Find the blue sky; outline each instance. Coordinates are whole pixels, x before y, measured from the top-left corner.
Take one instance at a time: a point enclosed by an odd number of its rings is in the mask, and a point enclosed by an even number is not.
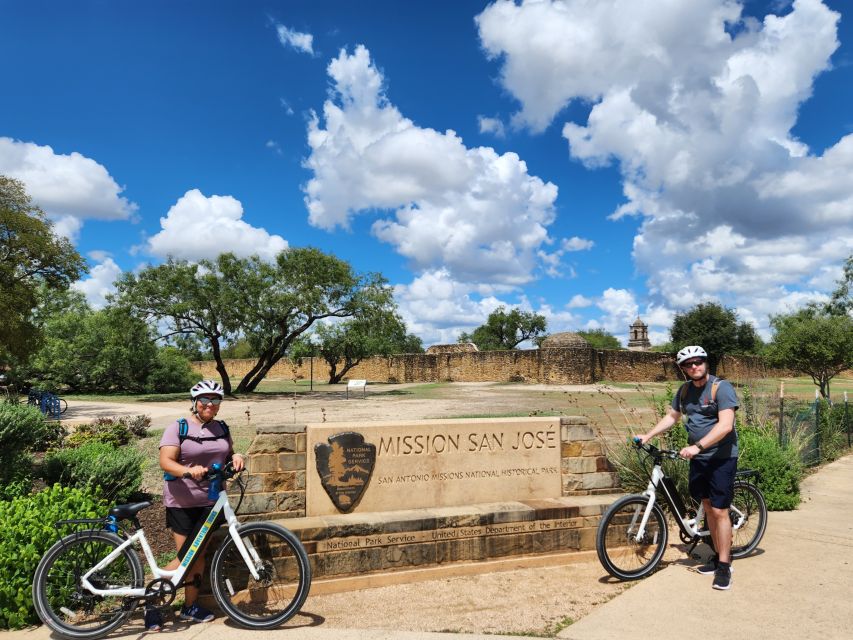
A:
[[[650,324],[653,342],[664,342],[674,313],[710,299],[735,309],[768,336],[768,314],[783,312],[830,292],[853,245],[853,7],[838,1],[635,0],[496,2],[301,2],[52,2],[0,0],[0,51],[4,64],[4,99],[0,101],[0,173],[17,177],[88,260],[92,271],[77,286],[99,305],[119,272],[162,261],[168,255],[194,260],[226,250],[270,256],[285,247],[313,245],[350,261],[358,271],[381,271],[395,287],[395,296],[409,327],[429,344],[448,341],[476,326],[500,303],[545,314],[551,331],[603,327],[623,339],[638,313]]]

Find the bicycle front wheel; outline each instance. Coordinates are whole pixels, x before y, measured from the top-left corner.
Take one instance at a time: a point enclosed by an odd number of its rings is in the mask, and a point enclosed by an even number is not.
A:
[[[101,637],[120,626],[131,613],[136,604],[136,599],[119,596],[95,596],[81,585],[81,577],[124,542],[111,532],[94,530],[75,533],[63,538],[49,549],[40,562],[35,572],[33,584],[33,602],[37,614],[44,624],[57,633],[70,638],[87,640]],[[89,576],[90,583],[98,589],[119,588],[139,588],[143,586],[144,572],[137,555],[128,547],[103,569]]]
[[[58,403],[59,401],[60,414],[64,414],[67,410],[68,409],[68,405],[67,401],[61,398],[59,398]]]
[[[654,504],[641,537],[637,537],[641,523],[649,502],[649,498],[641,495],[630,495],[619,499],[609,508],[600,521],[596,539],[596,548],[599,560],[610,575],[620,580],[634,580],[642,578],[652,573],[660,562],[665,551],[668,538],[668,530],[664,514],[658,505]]]
[[[252,629],[266,629],[273,628],[285,622],[298,612],[307,597],[311,583],[311,570],[307,554],[298,537],[285,528],[270,522],[241,524],[237,532],[250,554],[255,560],[260,579],[255,580],[233,539],[229,536],[218,549],[212,561],[211,570],[212,591],[221,609],[237,623]]]

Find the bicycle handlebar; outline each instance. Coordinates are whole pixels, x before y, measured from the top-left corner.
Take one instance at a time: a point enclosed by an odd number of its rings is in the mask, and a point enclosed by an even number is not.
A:
[[[211,480],[219,476],[221,480],[229,480],[239,473],[234,470],[233,463],[230,461],[223,466],[215,462],[209,469],[207,474],[201,479]],[[185,479],[192,479],[192,475],[189,471],[185,471],[182,476]]]
[[[681,459],[680,452],[675,450],[660,449],[650,444],[642,444],[640,438],[635,436],[632,440],[632,445],[637,449],[645,451],[648,455],[657,459],[669,458],[670,459]]]

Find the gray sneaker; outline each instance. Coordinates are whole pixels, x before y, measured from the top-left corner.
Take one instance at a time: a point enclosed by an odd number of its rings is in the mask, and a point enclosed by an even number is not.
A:
[[[712,587],[719,590],[728,590],[731,586],[731,567],[726,564],[720,564],[717,569],[714,575],[715,575]]]

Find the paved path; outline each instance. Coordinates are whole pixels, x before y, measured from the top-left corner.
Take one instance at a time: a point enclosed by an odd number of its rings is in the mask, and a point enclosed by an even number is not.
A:
[[[712,576],[703,576],[682,565],[673,564],[595,610],[589,615],[561,632],[558,637],[574,640],[608,640],[627,637],[682,640],[693,635],[723,638],[747,637],[751,640],[788,638],[829,640],[853,637],[853,455],[848,455],[806,479],[802,486],[804,502],[796,512],[771,512],[767,531],[759,549],[764,552],[735,562],[732,587],[728,592],[711,589]]]
[[[847,639],[853,637],[853,465],[853,455],[846,456],[803,481],[804,502],[796,512],[771,512],[768,528],[757,555],[736,562],[732,590],[716,591],[711,588],[711,577],[695,573],[685,564],[673,564],[624,592],[564,630],[557,637],[575,640],[626,638],[665,640],[681,640],[691,636],[760,639]],[[415,632],[404,629],[350,629],[329,625],[322,617],[299,614],[285,628],[259,633],[239,629],[221,618],[209,625],[168,625],[162,640],[257,640],[350,640],[366,638],[373,640],[507,640],[513,636]],[[0,640],[47,640],[51,636],[44,627],[0,634]],[[136,639],[147,636],[137,619],[111,638]],[[387,606],[414,608],[422,605],[416,601],[394,602]],[[379,623],[385,618],[382,606],[373,610]],[[512,609],[518,601],[511,596],[502,605]],[[708,631],[712,623],[716,632]],[[711,624],[709,616],[717,615]]]

